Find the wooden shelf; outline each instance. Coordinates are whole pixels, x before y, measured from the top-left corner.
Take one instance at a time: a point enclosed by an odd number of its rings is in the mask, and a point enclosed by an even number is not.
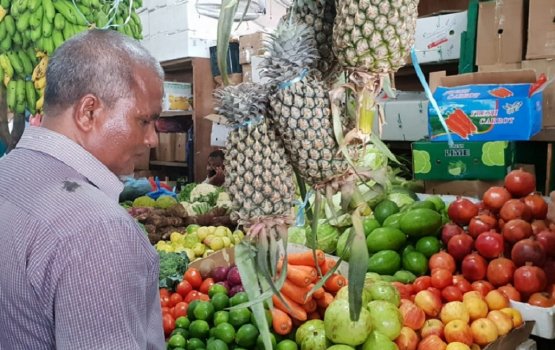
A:
[[[193,116],[194,111],[163,111],[160,115],[160,117],[170,117],[189,116]]]
[[[172,167],[176,167],[187,168],[188,166],[189,165],[185,162],[181,162],[163,161],[159,161],[154,160],[150,161],[151,166],[152,165],[165,166]]]
[[[193,58],[187,57],[189,58],[183,58],[166,61],[164,61],[160,63],[165,72],[180,71],[187,70],[188,68],[190,71],[193,67]]]
[[[555,128],[546,128],[541,130],[540,131],[540,132],[532,137],[531,140],[532,141],[554,142],[555,142]]]

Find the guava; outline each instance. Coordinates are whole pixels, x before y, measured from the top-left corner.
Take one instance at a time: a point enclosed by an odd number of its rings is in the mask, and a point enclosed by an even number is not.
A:
[[[400,295],[398,291],[394,286],[387,282],[375,282],[370,285],[367,289],[371,297],[371,300],[381,300],[390,302],[396,306],[400,306]]]
[[[326,310],[324,317],[324,322],[326,337],[336,344],[343,344],[353,346],[362,345],[372,330],[372,325],[370,313],[367,309],[362,308],[358,321],[355,322],[350,320],[349,302],[345,300],[336,300],[330,304]]]
[[[377,350],[375,349],[384,350],[398,350],[397,345],[385,335],[378,331],[373,331],[363,345],[362,350]]]
[[[370,312],[371,323],[375,330],[387,336],[391,341],[398,337],[403,326],[403,317],[395,304],[381,300],[376,300],[369,303],[367,307]]]

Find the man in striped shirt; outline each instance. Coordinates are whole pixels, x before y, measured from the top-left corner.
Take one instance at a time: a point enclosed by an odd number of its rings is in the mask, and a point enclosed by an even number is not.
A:
[[[164,349],[164,343],[158,287],[159,258],[144,233],[135,222],[118,204],[118,196],[124,187],[117,176],[132,173],[135,160],[158,143],[154,123],[161,110],[163,72],[158,62],[135,41],[112,30],[90,30],[67,41],[54,52],[48,66],[43,123],[41,127],[30,127],[24,133],[16,149],[0,160],[0,350],[34,349]]]

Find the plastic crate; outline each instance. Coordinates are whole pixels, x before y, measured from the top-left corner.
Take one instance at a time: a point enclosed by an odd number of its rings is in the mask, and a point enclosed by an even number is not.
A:
[[[524,321],[536,321],[533,329],[532,330],[532,334],[542,338],[551,339],[555,339],[555,307],[546,308],[542,307],[533,306],[527,303],[518,302],[511,300],[510,302],[512,307],[518,310],[521,314]]]

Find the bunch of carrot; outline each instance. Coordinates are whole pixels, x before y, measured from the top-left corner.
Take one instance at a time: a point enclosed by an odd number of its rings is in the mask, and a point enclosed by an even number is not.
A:
[[[322,319],[326,308],[334,299],[335,294],[344,286],[348,284],[345,277],[337,273],[332,274],[322,287],[318,288],[311,296],[309,293],[320,279],[317,268],[318,265],[322,276],[336,265],[336,260],[326,257],[323,251],[316,249],[316,261],[312,250],[302,252],[289,253],[287,264],[287,276],[284,284],[280,291],[282,299],[275,295],[272,298],[274,307],[272,311],[274,332],[284,335],[291,332],[293,325],[297,326],[310,319]],[[278,265],[278,272],[282,267],[283,263],[281,260]]]

